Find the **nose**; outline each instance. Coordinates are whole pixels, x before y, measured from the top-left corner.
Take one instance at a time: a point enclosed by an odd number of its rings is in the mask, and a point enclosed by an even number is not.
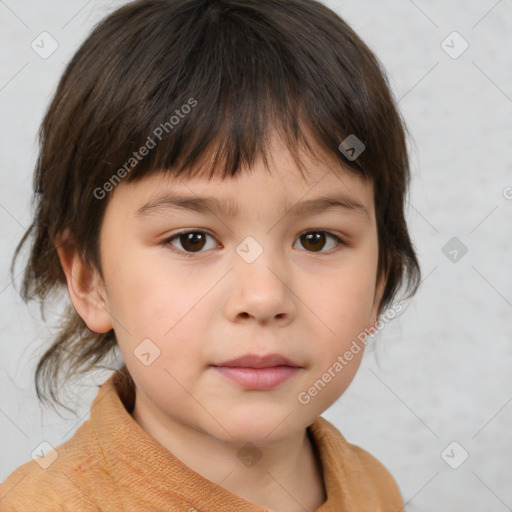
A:
[[[281,327],[291,322],[296,313],[295,297],[290,279],[291,272],[286,267],[286,263],[280,258],[269,250],[264,250],[254,261],[250,262],[238,254],[234,254],[233,270],[230,274],[228,298],[226,304],[226,314],[231,322],[248,321],[252,320],[265,325],[270,322],[277,322]]]

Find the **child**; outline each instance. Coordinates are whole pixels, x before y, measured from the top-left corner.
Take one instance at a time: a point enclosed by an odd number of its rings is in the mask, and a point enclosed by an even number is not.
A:
[[[368,452],[347,442],[333,425],[320,416],[349,387],[361,361],[367,333],[375,330],[401,287],[413,295],[419,282],[419,268],[402,211],[409,175],[404,127],[376,57],[338,15],[314,0],[139,0],[121,7],[98,25],[67,66],[41,128],[41,149],[35,176],[36,218],[17,248],[34,239],[21,291],[25,299],[44,299],[66,285],[72,303],[60,332],[37,366],[36,387],[39,398],[57,400],[58,374],[66,369],[66,377],[93,368],[117,346],[125,362],[100,388],[89,415],[71,439],[16,469],[1,485],[1,510],[252,512],[402,511],[404,504],[396,483],[385,467]]]

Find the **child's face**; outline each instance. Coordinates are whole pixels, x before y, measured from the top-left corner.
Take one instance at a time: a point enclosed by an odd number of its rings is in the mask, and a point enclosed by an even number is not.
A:
[[[105,286],[105,303],[125,361],[137,387],[137,407],[146,412],[146,422],[162,426],[184,425],[222,440],[239,444],[248,440],[264,445],[286,438],[310,424],[343,393],[357,372],[363,349],[348,362],[344,355],[358,335],[375,322],[381,294],[376,292],[378,244],[372,185],[327,161],[315,162],[305,157],[309,182],[304,181],[285,145],[275,142],[272,153],[275,165],[268,174],[260,161],[250,172],[227,180],[199,178],[181,180],[160,174],[137,182],[117,185],[106,211],[100,235],[100,250]],[[301,367],[286,374],[289,378],[263,389],[250,381],[243,386],[214,366],[248,354],[261,355],[279,353]],[[215,211],[172,208],[165,200],[165,196],[186,196],[195,200],[206,197],[236,203],[240,213],[231,217]],[[286,214],[282,211],[323,196],[359,202],[364,208],[343,207]],[[332,376],[323,380],[320,392],[307,392],[330,368]],[[183,230],[201,231],[194,238],[170,237]],[[339,356],[345,361],[341,371],[332,371]],[[342,246],[328,231],[348,244]]]

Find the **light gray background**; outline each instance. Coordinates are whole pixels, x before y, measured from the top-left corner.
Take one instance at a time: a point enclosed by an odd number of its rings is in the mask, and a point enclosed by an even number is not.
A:
[[[389,325],[375,339],[352,386],[324,415],[352,442],[370,451],[388,467],[398,482],[409,511],[512,511],[512,222],[512,1],[366,0],[348,2],[330,0],[327,4],[344,17],[373,49],[389,73],[392,86],[411,133],[411,160],[413,176],[408,217],[425,278],[416,297],[409,303],[405,313]],[[110,373],[99,373],[76,388],[79,416],[66,415],[66,420],[38,406],[33,385],[33,372],[52,329],[39,318],[38,304],[24,305],[13,287],[8,270],[14,247],[29,223],[32,174],[37,152],[36,131],[65,65],[94,24],[123,2],[54,0],[48,1],[0,0],[0,101],[1,105],[0,198],[0,326],[1,360],[0,428],[2,433],[0,480],[30,458],[33,449],[44,440],[55,446],[69,439],[88,415],[97,387]],[[31,49],[31,42],[43,31],[48,31],[59,44],[58,50],[45,60]],[[467,253],[454,262],[441,250],[453,236],[467,247]],[[440,455],[453,440],[460,444],[446,456],[454,465],[466,449],[470,458],[453,470]],[[450,33],[457,30],[470,47],[456,59],[448,55],[441,45],[444,40],[453,54],[461,51],[463,42]]]

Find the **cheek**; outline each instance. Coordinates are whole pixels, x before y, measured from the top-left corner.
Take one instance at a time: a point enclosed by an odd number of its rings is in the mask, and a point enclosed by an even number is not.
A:
[[[374,281],[358,271],[345,274],[339,274],[337,279],[331,281],[323,294],[318,294],[316,300],[311,308],[317,315],[311,338],[315,341],[309,348],[314,362],[311,368],[313,377],[303,387],[301,396],[305,401],[300,403],[310,403],[315,414],[319,414],[337,400],[348,387],[359,369],[366,346],[360,337],[369,324],[374,292]]]
[[[183,277],[175,280],[176,286],[172,289],[160,280],[139,279],[133,275],[124,282],[123,296],[117,301],[119,319],[128,329],[116,328],[116,335],[121,353],[133,378],[150,396],[157,397],[165,402],[165,397],[172,395],[175,401],[186,401],[189,397],[180,384],[188,388],[190,384],[199,378],[203,367],[206,363],[201,348],[204,344],[204,327],[197,319],[197,315],[206,315],[205,306],[199,302],[204,292],[200,289],[188,287],[191,292],[187,294],[179,289],[186,280],[189,285],[191,280]]]
[[[159,352],[159,357],[154,361],[155,368],[160,366],[170,368],[176,367],[176,361],[185,361],[191,358],[196,359],[200,356],[200,347],[204,344],[205,320],[213,314],[211,301],[207,296],[212,286],[211,279],[204,279],[183,269],[172,268],[155,259],[151,263],[148,258],[143,258],[146,264],[141,265],[138,258],[128,258],[117,265],[116,274],[124,279],[114,279],[109,291],[111,313],[114,317],[116,335],[124,356],[134,358],[133,353],[142,342],[149,339],[156,346],[155,351]],[[151,349],[152,343],[146,342]]]
[[[363,269],[361,264],[360,268],[354,267],[332,274],[329,279],[324,281],[322,293],[316,293],[311,304],[311,310],[323,321],[326,337],[330,339],[345,340],[350,339],[366,328],[369,321],[374,300],[375,288],[375,280],[372,273]]]
[[[162,336],[185,316],[197,300],[198,288],[186,273],[172,267],[158,250],[146,251],[136,247],[125,247],[123,252],[119,252],[121,248],[113,246],[109,254],[119,255],[118,258],[109,257],[105,259],[104,271],[110,312],[120,324],[124,322],[127,331],[134,336],[141,337]]]

